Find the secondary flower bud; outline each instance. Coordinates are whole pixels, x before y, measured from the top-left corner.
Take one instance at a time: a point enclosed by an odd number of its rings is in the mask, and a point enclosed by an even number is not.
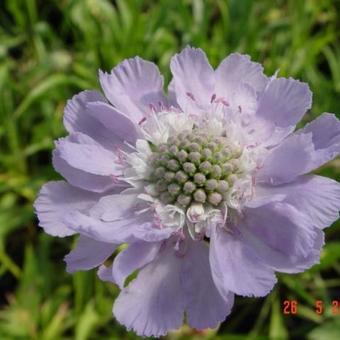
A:
[[[212,168],[211,173],[212,177],[216,179],[220,178],[220,177],[222,173],[221,167],[218,165],[213,165]]]
[[[164,204],[168,204],[172,202],[173,200],[173,196],[168,192],[165,192],[161,193],[160,198],[161,200]]]
[[[209,159],[211,158],[213,153],[212,152],[209,148],[204,148],[206,149],[203,149],[201,153],[203,158],[205,159]]]
[[[167,166],[169,170],[176,171],[180,169],[180,166],[177,160],[173,159],[172,159],[167,162]]]
[[[229,183],[227,181],[223,180],[219,180],[218,182],[217,189],[218,192],[223,193],[227,192],[227,191],[229,188]]]
[[[186,162],[183,164],[183,168],[185,172],[191,175],[193,175],[194,174],[196,170],[196,166],[192,163],[188,162]]]
[[[178,151],[176,155],[177,155],[177,157],[181,163],[185,162],[186,161],[188,157],[188,153],[184,150],[179,150],[181,151]]]
[[[208,202],[214,206],[216,206],[221,202],[223,198],[222,195],[216,192],[212,192],[214,193],[209,194],[208,198]]]
[[[183,187],[184,192],[188,193],[190,194],[194,192],[196,188],[196,185],[192,182],[189,181],[185,183]]]
[[[175,179],[180,183],[185,183],[188,179],[188,175],[183,171],[181,170],[176,172]]]
[[[196,202],[204,203],[206,200],[206,194],[204,190],[200,189],[199,189],[195,191],[193,196]]]
[[[155,171],[155,175],[157,178],[161,178],[165,175],[166,169],[163,167],[159,167],[158,168],[157,167]]]
[[[194,182],[199,186],[203,185],[205,183],[206,179],[205,175],[201,173],[196,173],[194,176]]]
[[[175,173],[173,172],[167,171],[164,175],[164,179],[168,182],[169,182],[173,181],[175,177]]]
[[[188,157],[190,160],[192,162],[196,164],[200,162],[201,156],[202,155],[198,152],[190,152]]]
[[[211,163],[209,161],[205,161],[200,164],[199,168],[202,173],[207,174],[211,171],[212,167]]]
[[[215,179],[211,179],[207,180],[205,184],[205,188],[209,191],[212,191],[216,189],[218,185],[218,181]]]
[[[197,143],[191,143],[188,148],[190,152],[196,152],[200,151],[201,148],[199,144]]]
[[[182,194],[181,194],[177,197],[177,201],[180,205],[185,207],[189,205],[191,201],[191,196]]]
[[[169,193],[173,195],[175,195],[179,193],[181,189],[181,187],[177,184],[174,183],[170,184],[167,188]]]

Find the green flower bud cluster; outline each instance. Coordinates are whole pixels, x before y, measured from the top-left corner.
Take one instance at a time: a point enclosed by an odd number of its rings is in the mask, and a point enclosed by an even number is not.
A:
[[[166,143],[157,146],[153,145],[152,147],[154,151],[150,160],[153,170],[148,182],[153,185],[153,192],[164,204],[175,204],[185,208],[195,202],[210,205],[217,208],[225,199],[233,184],[242,173],[240,166],[240,158],[242,151],[240,148],[232,145],[223,137],[214,137],[197,128],[192,131],[186,131],[182,132],[176,136],[169,137]]]

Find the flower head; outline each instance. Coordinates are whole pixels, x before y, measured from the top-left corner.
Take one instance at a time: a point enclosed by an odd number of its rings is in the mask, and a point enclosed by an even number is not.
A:
[[[340,124],[334,115],[325,113],[301,130],[294,131],[296,125],[311,106],[311,92],[306,84],[290,78],[266,77],[260,64],[252,62],[247,55],[231,54],[213,71],[201,49],[187,48],[172,58],[171,69],[173,76],[166,96],[163,92],[163,80],[156,66],[137,57],[123,61],[109,73],[100,72],[99,78],[105,96],[95,91],[84,91],[72,98],[65,108],[64,124],[70,135],[57,141],[53,156],[53,166],[67,181],[48,182],[44,185],[35,204],[41,227],[49,234],[61,237],[79,233],[80,237],[76,248],[65,258],[69,272],[99,267],[98,274],[102,280],[116,283],[122,290],[114,305],[113,312],[117,320],[140,335],[159,336],[181,326],[185,312],[189,326],[199,329],[217,326],[231,311],[235,294],[247,296],[263,296],[269,293],[276,282],[275,272],[296,273],[306,270],[318,261],[324,240],[323,230],[338,218],[340,203],[340,185],[331,179],[307,174],[340,153]],[[119,253],[109,267],[104,263],[122,242],[129,246]],[[126,277],[139,269],[138,277],[125,286]]]

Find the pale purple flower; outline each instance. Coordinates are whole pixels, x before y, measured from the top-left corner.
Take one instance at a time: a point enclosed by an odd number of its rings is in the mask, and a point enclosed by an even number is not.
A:
[[[340,203],[340,186],[335,180],[308,174],[340,153],[340,123],[333,114],[325,113],[303,128],[294,132],[295,126],[312,104],[312,94],[307,84],[291,79],[264,76],[262,65],[252,62],[246,55],[230,54],[214,71],[201,49],[186,48],[171,59],[172,80],[166,96],[163,92],[163,79],[155,65],[138,57],[124,61],[108,73],[100,72],[99,79],[104,95],[96,91],[84,91],[72,98],[65,107],[64,124],[70,135],[57,141],[53,156],[53,167],[67,180],[46,183],[43,187],[35,204],[41,227],[50,235],[62,237],[80,233],[76,249],[66,256],[67,271],[88,270],[99,266],[98,275],[102,280],[116,283],[122,290],[113,307],[113,314],[120,323],[142,336],[160,336],[181,326],[185,312],[188,325],[198,329],[216,327],[231,311],[235,294],[246,296],[266,296],[277,282],[275,272],[300,273],[318,262],[324,239],[323,229],[338,219]],[[129,245],[115,257],[112,266],[103,264],[122,242]],[[138,269],[138,277],[126,286],[125,279]]]

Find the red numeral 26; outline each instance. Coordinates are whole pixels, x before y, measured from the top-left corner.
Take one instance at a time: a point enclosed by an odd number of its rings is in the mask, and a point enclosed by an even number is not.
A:
[[[298,308],[297,310],[298,304],[296,300],[284,300],[283,303],[283,313],[287,315],[290,314],[297,314]]]

